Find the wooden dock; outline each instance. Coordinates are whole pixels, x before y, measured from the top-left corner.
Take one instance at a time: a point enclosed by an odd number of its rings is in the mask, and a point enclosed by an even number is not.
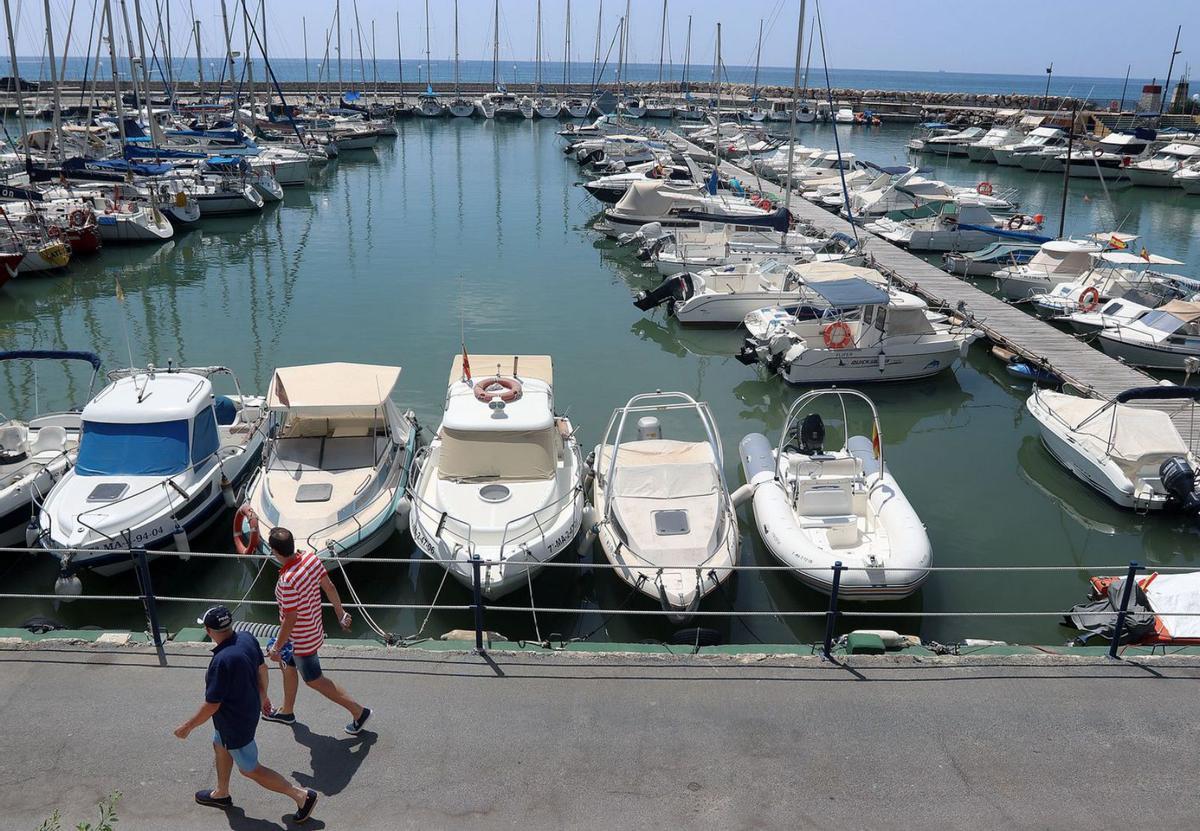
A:
[[[1160,383],[1146,372],[1115,359],[1075,337],[1009,303],[983,291],[861,228],[855,228],[846,220],[793,193],[789,207],[795,216],[827,233],[839,232],[857,237],[875,267],[934,307],[964,314],[993,343],[1018,354],[1035,365],[1052,371],[1084,395],[1110,400],[1123,390]],[[749,189],[761,191],[782,202],[782,187],[727,161],[721,161],[721,172],[742,182]],[[1200,425],[1195,425],[1190,406],[1176,407],[1173,402],[1153,402],[1147,405],[1170,411],[1181,436],[1192,446],[1200,435]],[[680,137],[692,153],[711,161],[713,154]]]

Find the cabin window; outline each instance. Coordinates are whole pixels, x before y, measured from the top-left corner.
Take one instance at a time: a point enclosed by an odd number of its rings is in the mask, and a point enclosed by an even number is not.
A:
[[[147,423],[115,423],[83,421],[76,471],[81,476],[169,476],[183,472],[189,465],[188,420]]]
[[[498,479],[521,480],[541,480],[554,478],[562,440],[556,427],[552,426],[543,429],[528,431],[483,431],[443,429],[441,450],[438,465],[440,478],[446,480],[477,480]]]
[[[875,328],[882,333],[885,329],[887,316],[887,311],[886,307],[880,306],[877,309],[875,321]]]
[[[198,465],[218,451],[219,443],[215,414],[212,407],[208,407],[198,414],[194,422],[191,456],[192,465]]]
[[[1107,314],[1111,315],[1116,314],[1124,307],[1120,302],[1115,301],[1105,306],[1101,311],[1102,314]]]
[[[1141,321],[1144,325],[1152,329],[1163,332],[1170,333],[1174,332],[1184,325],[1183,321],[1167,312],[1159,311],[1153,311],[1144,315]]]

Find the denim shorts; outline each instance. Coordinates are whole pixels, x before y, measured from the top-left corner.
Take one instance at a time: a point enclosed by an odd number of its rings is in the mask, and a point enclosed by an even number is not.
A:
[[[286,665],[296,668],[304,681],[310,683],[322,677],[322,672],[317,652],[310,655],[295,655],[292,642],[288,641],[280,650],[280,658]],[[268,650],[276,641],[272,637],[267,644]]]
[[[236,749],[225,748],[230,754],[239,770],[246,774],[258,767],[258,750],[256,741],[252,740],[247,744]],[[219,732],[214,731],[213,744],[224,748],[225,746]]]

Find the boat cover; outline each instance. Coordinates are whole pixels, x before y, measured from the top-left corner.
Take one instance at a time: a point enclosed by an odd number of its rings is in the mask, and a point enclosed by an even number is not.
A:
[[[269,388],[268,407],[276,411],[285,411],[295,416],[313,418],[327,418],[333,416],[348,418],[372,418],[388,399],[401,373],[401,367],[336,362],[323,364],[277,368]]]
[[[1118,612],[1125,583],[1125,577],[1108,583],[1102,597],[1073,607],[1066,617],[1068,622],[1084,633],[1077,638],[1081,643],[1093,636],[1100,636],[1110,640],[1115,632]],[[1141,586],[1135,583],[1119,643],[1137,643],[1153,636],[1155,625],[1154,617],[1149,608],[1149,601]]]
[[[1123,404],[1113,404],[1105,401],[1049,391],[1041,391],[1036,394],[1043,404],[1069,425],[1074,437],[1096,454],[1112,458],[1132,480],[1139,469],[1148,464],[1158,464],[1170,457],[1187,455],[1189,450],[1167,413],[1158,410]],[[1100,412],[1107,407],[1111,412]]]
[[[791,222],[791,215],[787,208],[781,207],[771,212],[758,215],[752,214],[731,214],[685,210],[680,212],[679,216],[684,219],[706,222],[732,224],[744,226],[769,228],[784,234],[789,230]]]
[[[553,371],[551,355],[509,355],[469,354],[468,358],[474,378],[479,379],[499,374],[543,381],[549,386],[553,386]],[[455,355],[450,375],[449,384],[453,385],[463,380],[463,355]]]
[[[695,202],[694,197],[683,197],[678,192],[663,188],[661,180],[632,182],[614,209],[624,214],[631,214],[637,216],[663,216],[683,202]]]
[[[1196,303],[1180,300],[1172,300],[1161,306],[1156,310],[1168,313],[1186,323],[1192,323],[1200,318],[1200,303]]]
[[[561,440],[555,427],[529,431],[494,431],[452,430],[443,426],[441,431],[442,445],[438,460],[438,477],[444,480],[547,480],[555,477]]]
[[[873,269],[848,265],[836,262],[811,262],[792,266],[791,271],[797,277],[807,283],[825,282],[853,278],[858,278],[880,286],[886,285],[887,279],[883,274]]]
[[[889,297],[886,291],[869,281],[856,276],[842,279],[823,280],[807,284],[810,288],[828,302],[832,308],[849,308],[887,304]]]

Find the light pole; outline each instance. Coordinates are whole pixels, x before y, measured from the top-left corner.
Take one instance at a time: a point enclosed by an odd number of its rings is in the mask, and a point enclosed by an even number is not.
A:
[[[1052,61],[1046,69],[1047,78],[1046,87],[1043,100],[1042,109],[1045,110],[1048,104],[1048,98],[1050,85],[1053,69],[1053,64]]]

